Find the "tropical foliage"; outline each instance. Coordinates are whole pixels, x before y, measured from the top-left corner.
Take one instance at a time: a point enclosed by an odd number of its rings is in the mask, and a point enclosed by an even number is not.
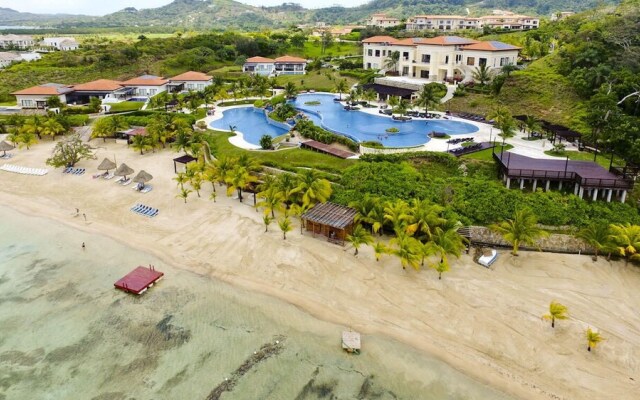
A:
[[[535,244],[538,238],[548,236],[548,232],[538,227],[537,217],[528,209],[521,209],[515,211],[513,218],[490,226],[493,230],[501,234],[504,239],[513,246],[512,254],[516,256],[520,245],[523,244],[531,246]]]
[[[551,321],[551,327],[554,328],[556,320],[564,320],[568,318],[567,311],[567,307],[557,302],[552,301],[549,306],[549,313],[542,316],[543,319]]]

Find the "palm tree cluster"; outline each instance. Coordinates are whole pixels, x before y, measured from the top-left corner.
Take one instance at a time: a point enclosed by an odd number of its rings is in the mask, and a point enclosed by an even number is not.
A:
[[[504,106],[500,106],[495,109],[485,117],[489,121],[494,120],[494,126],[500,130],[501,132],[500,136],[504,138],[510,138],[515,136],[516,126],[516,122],[508,108]]]
[[[55,136],[67,134],[70,130],[70,125],[63,115],[51,115],[43,117],[37,115],[25,121],[21,126],[14,126],[9,132],[6,139],[21,148],[25,147],[28,149],[44,136],[49,136],[55,141]]]
[[[593,249],[595,262],[599,254],[603,253],[607,254],[608,261],[612,255],[624,257],[626,261],[640,262],[640,226],[628,223],[620,224],[593,223],[579,231],[576,236],[582,240]]]
[[[555,329],[555,324],[556,320],[565,320],[569,318],[568,313],[567,307],[555,301],[552,301],[549,306],[549,312],[543,315],[542,319],[551,321],[551,327]],[[599,332],[592,330],[589,326],[585,333],[585,337],[587,341],[587,349],[589,352],[597,346],[597,344],[606,339],[604,339]]]
[[[350,206],[357,210],[356,223],[352,233],[346,239],[354,246],[356,256],[361,245],[372,245],[378,261],[383,254],[391,254],[399,257],[403,270],[409,266],[417,270],[425,264],[425,259],[432,258],[431,267],[437,271],[440,280],[443,273],[449,270],[449,255],[459,257],[466,246],[466,239],[457,233],[459,222],[445,218],[443,214],[444,210],[442,206],[423,200],[415,199],[408,203],[402,200],[386,201],[376,197],[365,195],[361,201],[351,203]],[[395,236],[388,247],[379,241],[374,242],[373,235],[377,234],[382,237],[384,230],[395,232]]]
[[[502,235],[503,239],[513,246],[512,254],[517,257],[519,248],[522,244],[531,246],[536,244],[537,239],[548,236],[548,232],[539,227],[536,215],[529,209],[524,208],[516,211],[513,218],[490,226],[491,229]]]

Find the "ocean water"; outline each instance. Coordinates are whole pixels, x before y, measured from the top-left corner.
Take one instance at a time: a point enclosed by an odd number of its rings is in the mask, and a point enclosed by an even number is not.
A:
[[[205,399],[217,389],[212,398],[235,399],[504,399],[508,397],[409,347],[383,337],[363,335],[363,354],[351,356],[340,349],[340,334],[344,327],[321,321],[286,303],[241,289],[168,265],[153,257],[102,236],[84,233],[45,219],[24,216],[0,206],[0,400],[60,399],[71,400]],[[113,289],[113,283],[136,266],[152,264],[165,273],[165,279],[139,298]],[[280,350],[261,360],[251,359],[266,344]]]

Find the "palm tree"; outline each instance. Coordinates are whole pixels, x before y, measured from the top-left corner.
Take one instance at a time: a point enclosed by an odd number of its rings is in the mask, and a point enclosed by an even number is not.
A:
[[[36,115],[23,125],[21,130],[27,131],[33,134],[37,135],[38,139],[41,139],[41,135],[44,128],[44,126],[40,118]]]
[[[397,72],[397,68],[399,63],[400,57],[400,52],[398,51],[394,51],[389,53],[388,57],[384,60],[383,68],[387,69],[391,69],[395,72]]]
[[[256,207],[263,207],[266,215],[270,213],[272,218],[275,218],[275,210],[279,208],[282,203],[283,199],[281,194],[276,187],[270,187],[258,193],[256,197],[263,199],[256,204]]]
[[[140,135],[135,135],[132,139],[132,146],[134,150],[139,151],[142,156],[145,150],[151,150],[153,147],[150,142],[150,138],[146,136]]]
[[[202,197],[200,195],[200,191],[202,184],[202,178],[201,174],[197,174],[191,178],[189,182],[192,187],[196,192],[198,197]]]
[[[500,106],[495,109],[487,115],[486,120],[493,120],[496,127],[501,130],[501,136],[507,138],[515,136],[515,122],[508,108],[504,106]]]
[[[396,246],[391,252],[400,258],[401,263],[403,270],[408,266],[410,266],[417,270],[419,269],[420,260],[422,251],[420,242],[414,238],[401,231],[399,231],[394,239],[390,242]]]
[[[181,188],[181,190],[179,194],[175,197],[184,199],[184,202],[186,205],[188,196],[192,191],[191,190],[183,188]]]
[[[610,226],[604,223],[592,223],[592,224],[580,230],[575,236],[586,242],[589,246],[593,248],[595,255],[594,259],[596,262],[600,251],[611,247],[612,243],[612,232]]]
[[[325,179],[321,179],[316,171],[312,169],[304,170],[298,174],[298,180],[297,191],[301,196],[302,203],[312,206],[319,202],[322,203],[327,201],[330,197],[332,193],[332,187],[329,181]]]
[[[377,263],[380,259],[383,254],[387,254],[389,253],[389,249],[381,242],[377,241],[372,246],[375,256]]]
[[[588,343],[588,351],[590,352],[593,347],[594,350],[598,343],[599,343],[605,339],[601,336],[599,332],[594,331],[590,328],[588,328],[585,335]]]
[[[505,64],[501,69],[501,74],[503,74],[508,77],[509,77],[511,72],[515,71],[518,69],[516,65],[512,64],[508,63],[510,64]]]
[[[363,100],[367,101],[367,104],[370,104],[372,100],[373,101],[377,99],[377,94],[373,89],[369,89],[365,91],[364,91],[362,95]]]
[[[44,122],[41,134],[52,136],[52,140],[55,140],[55,136],[61,134],[65,133],[66,131],[65,127],[61,124],[54,118],[50,118]]]
[[[401,98],[398,102],[397,106],[394,109],[394,111],[401,115],[404,115],[411,106],[410,102],[407,100],[403,98]]]
[[[528,209],[521,209],[516,211],[513,218],[490,226],[490,228],[500,234],[509,243],[513,245],[512,254],[516,257],[520,244],[531,245],[535,244],[538,238],[549,236],[547,232],[537,226],[537,217]]]
[[[384,209],[384,217],[386,221],[390,222],[393,226],[395,231],[400,232],[405,232],[408,222],[410,218],[410,211],[407,203],[400,199],[394,200],[396,201],[386,203]]]
[[[263,222],[265,225],[265,233],[268,232],[268,227],[271,223],[273,220],[273,218],[267,214],[266,213],[263,217]]]
[[[451,228],[444,230],[440,227],[435,227],[432,237],[432,245],[434,253],[440,256],[440,263],[447,263],[447,255],[453,255],[458,258],[466,248],[466,239],[458,233],[456,228]]]
[[[283,233],[283,239],[286,240],[286,233],[291,231],[292,229],[291,223],[289,217],[285,215],[284,217],[277,221],[280,228]]]
[[[551,320],[551,327],[554,328],[556,319],[559,320],[563,320],[568,319],[567,311],[567,307],[559,303],[552,301],[549,307],[549,313],[542,316],[544,320]]]
[[[528,136],[529,137],[534,132],[540,130],[541,127],[540,124],[536,118],[528,115],[526,118],[524,122],[525,129],[527,130]]]
[[[237,164],[234,169],[230,171],[227,180],[227,196],[230,196],[233,191],[237,190],[239,202],[243,202],[242,191],[249,183],[257,181],[257,178],[251,174],[247,167]]]
[[[209,198],[214,201],[214,203],[216,202],[217,194],[215,191],[211,193]]]
[[[17,139],[19,148],[25,147],[28,151],[32,145],[38,143],[38,139],[31,129],[24,129],[24,126],[19,132]]]
[[[354,255],[357,256],[359,249],[360,245],[369,245],[373,242],[373,238],[369,232],[360,225],[356,225],[351,234],[346,235],[346,241],[351,243],[355,250]]]
[[[447,220],[441,216],[445,208],[437,204],[433,204],[426,200],[412,199],[408,221],[407,232],[411,234],[420,233],[425,235],[429,241],[431,238],[433,229],[438,226],[442,226]]]
[[[437,273],[438,271],[438,279],[441,280],[442,275],[444,272],[448,272],[450,269],[448,261],[445,257],[438,262],[432,265],[432,268],[436,270]]]
[[[236,160],[233,158],[222,155],[212,162],[213,166],[217,172],[216,176],[219,183],[224,184],[226,183],[231,171],[235,168]]]
[[[297,183],[296,179],[294,175],[289,173],[283,173],[277,176],[277,182],[276,186],[281,196],[286,209],[288,210],[293,201],[293,197],[297,194],[298,190]]]
[[[395,107],[399,105],[400,101],[400,97],[396,96],[392,96],[390,95],[387,100],[387,104],[392,108],[392,112],[395,108]]]
[[[472,73],[472,75],[473,79],[477,81],[483,86],[490,82],[492,78],[492,74],[489,68],[486,64],[480,64]]]
[[[303,234],[304,224],[303,216],[307,211],[313,207],[312,205],[305,203],[301,203],[303,204],[294,204],[291,206],[291,210],[294,215],[298,216],[300,224],[300,233]]]
[[[416,105],[424,107],[426,113],[428,113],[429,108],[438,104],[440,100],[436,94],[436,86],[434,85],[428,84],[423,86],[421,91],[418,94],[416,101]]]
[[[287,82],[284,87],[284,88],[283,92],[286,98],[291,98],[295,97],[298,93],[298,91],[296,85],[292,82]]]
[[[173,179],[174,180],[177,182],[181,189],[184,189],[184,183],[186,183],[189,181],[189,177],[184,173],[181,172],[177,174]]]
[[[342,93],[343,93],[347,92],[348,88],[348,84],[345,78],[341,80],[337,81],[335,86],[334,91],[339,93],[339,99],[342,100]]]
[[[640,261],[640,254],[637,253],[640,249],[640,225],[631,225],[629,222],[624,224],[611,224],[612,238],[618,247],[619,254],[624,257],[626,261]]]

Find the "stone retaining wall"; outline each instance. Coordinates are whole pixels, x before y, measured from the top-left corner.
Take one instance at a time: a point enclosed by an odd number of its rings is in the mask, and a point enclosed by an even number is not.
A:
[[[550,236],[537,240],[537,246],[520,246],[520,249],[527,250],[540,250],[548,252],[584,254],[592,254],[593,250],[586,245],[582,240],[570,235],[562,234],[551,234]],[[493,231],[486,227],[473,226],[468,228],[471,234],[471,244],[484,245],[498,247],[512,247],[509,243],[504,240],[501,235]]]

